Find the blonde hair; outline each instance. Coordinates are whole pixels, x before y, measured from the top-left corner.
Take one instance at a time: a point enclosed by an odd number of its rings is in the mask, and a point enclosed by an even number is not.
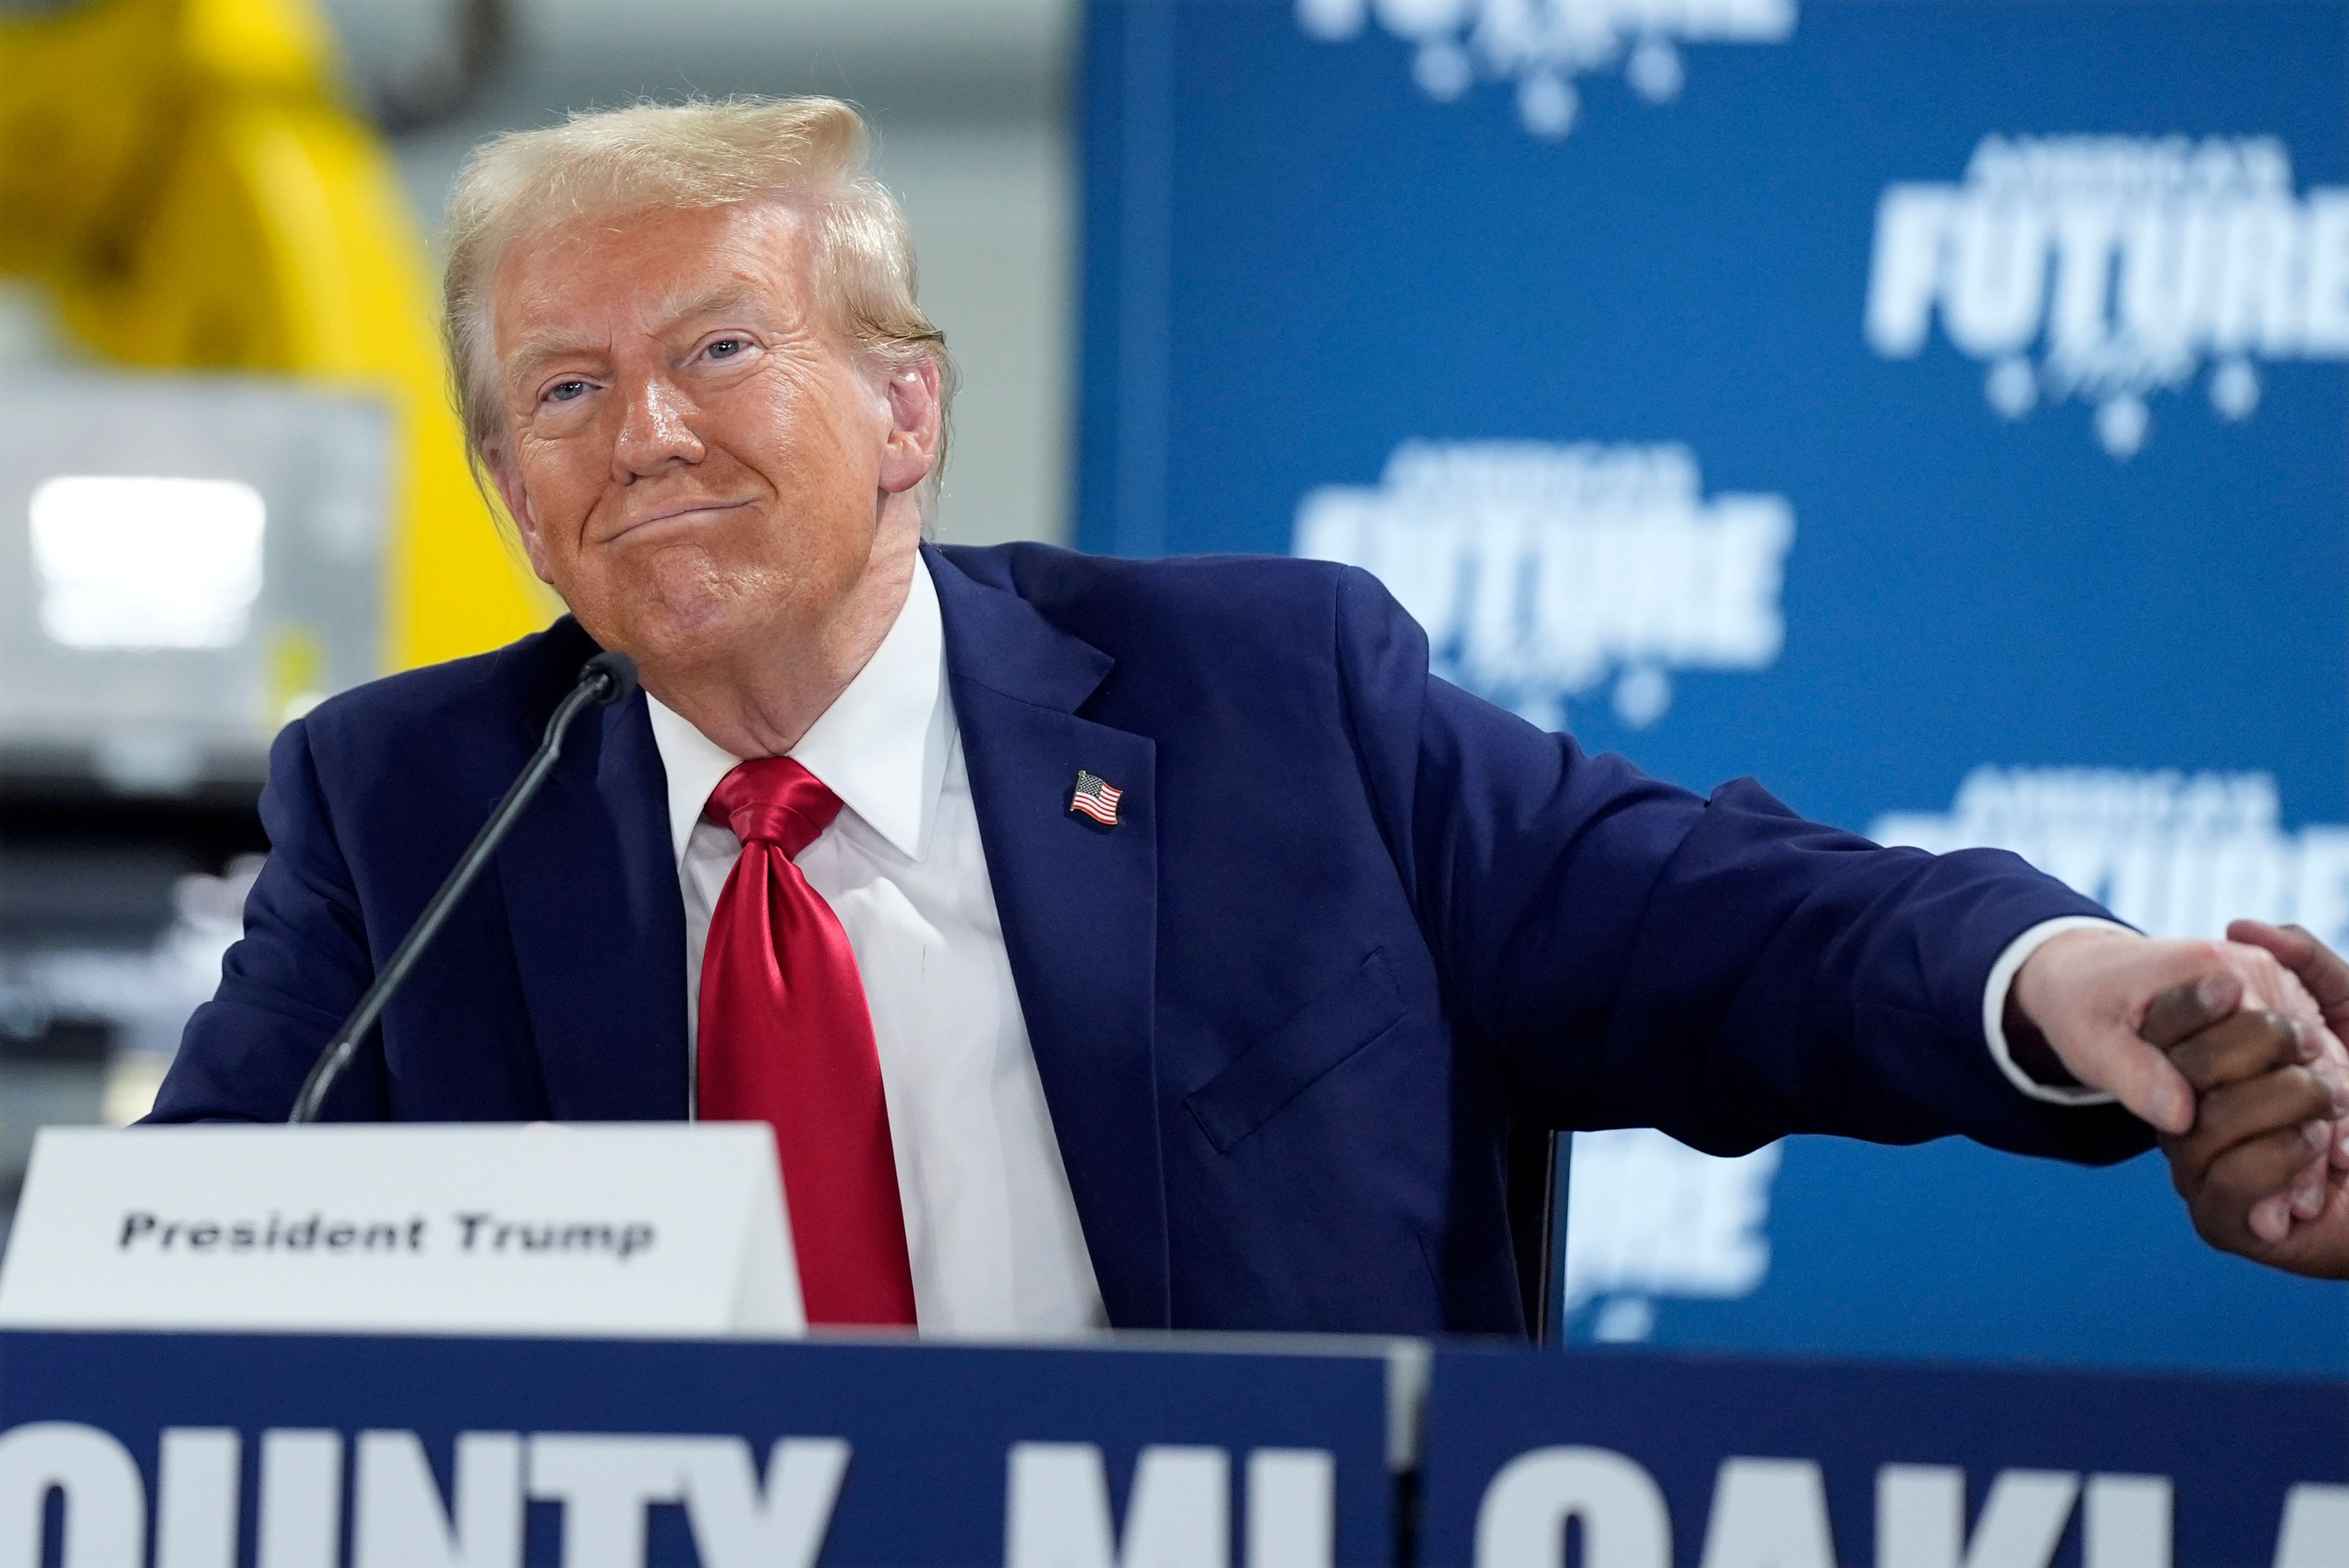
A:
[[[576,217],[787,200],[808,211],[814,277],[831,297],[835,325],[859,350],[896,366],[929,362],[939,376],[942,426],[939,456],[924,485],[924,512],[929,512],[945,459],[945,418],[957,377],[942,332],[916,304],[916,261],[908,224],[894,195],[866,170],[868,129],[855,108],[836,98],[809,96],[780,98],[745,98],[574,112],[562,125],[498,135],[472,151],[458,179],[448,209],[449,259],[443,279],[443,328],[458,403],[477,478],[492,445],[504,433],[489,316],[493,279],[506,248],[524,233]]]

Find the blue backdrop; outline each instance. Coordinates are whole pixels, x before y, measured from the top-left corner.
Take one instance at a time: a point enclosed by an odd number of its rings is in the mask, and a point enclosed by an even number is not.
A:
[[[2152,931],[2215,932],[2233,913],[2294,919],[2349,937],[2349,11],[2338,3],[1787,3],[1784,0],[1123,0],[1092,5],[1082,65],[1086,218],[1081,543],[1105,552],[1297,551],[1376,570],[1426,624],[1444,674],[1695,788],[1751,772],[1806,813],[1901,842],[2013,846]],[[2349,1293],[2270,1275],[2201,1250],[2154,1160],[2100,1173],[2037,1167],[1966,1146],[1890,1151],[1810,1140],[1729,1163],[1618,1133],[1578,1153],[1572,1334],[1682,1346],[2349,1371]]]

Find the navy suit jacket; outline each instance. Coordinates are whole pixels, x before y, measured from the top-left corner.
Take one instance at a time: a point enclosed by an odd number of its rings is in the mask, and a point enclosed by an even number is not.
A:
[[[1523,1333],[1506,1210],[1505,1150],[1511,1130],[1652,1126],[1719,1154],[1803,1131],[1905,1143],[1960,1132],[2002,1149],[2097,1161],[2139,1151],[2149,1140],[2124,1112],[2053,1108],[2016,1092],[1988,1056],[1980,1018],[1987,975],[2003,946],[2040,920],[2101,910],[2006,853],[1891,851],[1800,819],[1749,780],[1701,799],[1529,725],[1430,676],[1424,635],[1372,578],[1348,567],[1268,559],[1112,560],[1020,545],[931,551],[954,702],[1008,954],[1086,1240],[1112,1322],[1123,1326]],[[685,933],[659,758],[642,696],[582,720],[550,782],[395,1001],[329,1103],[329,1116],[428,1120],[674,1119],[687,1114]],[[308,1067],[520,769],[595,644],[569,620],[492,654],[386,678],[327,702],[279,736],[262,810],[273,845],[216,997],[192,1017],[156,1119],[283,1119]],[[1114,829],[1068,810],[1080,769],[1123,790]]]

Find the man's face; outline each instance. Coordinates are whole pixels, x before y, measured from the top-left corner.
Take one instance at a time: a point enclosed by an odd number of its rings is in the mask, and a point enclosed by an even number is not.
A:
[[[731,652],[761,638],[802,644],[841,606],[877,554],[885,499],[917,483],[936,449],[906,399],[905,378],[860,360],[843,339],[811,280],[803,218],[790,208],[741,206],[581,220],[515,243],[495,274],[491,323],[508,433],[491,462],[534,567],[600,644],[628,652],[654,672],[724,664]]]

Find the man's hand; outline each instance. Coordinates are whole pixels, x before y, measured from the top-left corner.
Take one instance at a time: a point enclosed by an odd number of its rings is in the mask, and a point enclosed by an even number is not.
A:
[[[2327,1160],[2343,1152],[2339,1119],[2349,1109],[2349,1098],[2317,1069],[2323,1047],[2297,1020],[2268,1010],[2239,1012],[2214,1024],[2202,1023],[2200,1005],[2190,991],[2181,990],[2156,1001],[2146,1021],[2147,1037],[2169,1050],[2170,1060],[2199,1097],[2193,1131],[2161,1140],[2198,1233],[2214,1246],[2292,1272],[2321,1277],[2349,1278],[2349,1171]],[[2309,938],[2309,945],[2340,985],[2335,995],[2349,1006],[2349,967]],[[2306,1174],[2313,1162],[2318,1172],[2315,1200],[2307,1197]],[[2289,1189],[2289,1214],[2275,1194]],[[2312,992],[2325,975],[2309,975]]]
[[[2164,1135],[2182,1138],[2195,1124],[2195,1093],[2189,1080],[2163,1052],[2140,1037],[2156,999],[2181,991],[2192,1001],[2191,1021],[2180,1034],[2245,1008],[2279,1013],[2300,1021],[2320,1050],[2313,1068],[2349,1092],[2349,1057],[2308,990],[2265,942],[2158,941],[2121,930],[2076,930],[2054,937],[2031,954],[2016,974],[2010,995],[2010,1016],[2018,1012],[2040,1031],[2059,1064],[2084,1085],[2106,1091]],[[2338,977],[2342,1020],[2349,1024],[2349,970]]]

